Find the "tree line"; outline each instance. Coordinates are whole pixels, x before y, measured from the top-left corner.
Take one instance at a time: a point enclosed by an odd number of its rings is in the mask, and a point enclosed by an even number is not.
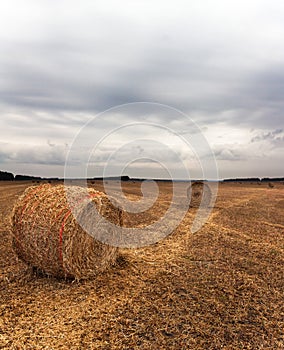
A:
[[[60,180],[57,178],[45,178],[26,175],[14,175],[13,173],[4,171],[0,171],[0,181],[27,181],[54,180]],[[270,178],[269,177],[263,178],[258,178],[252,177],[254,178],[239,178],[225,179],[222,181],[227,182],[271,182],[284,181],[284,177]],[[122,176],[118,177],[114,177],[106,178],[105,179],[115,180],[128,181],[131,179],[127,176]],[[92,180],[103,180],[105,178],[98,178],[92,178]],[[132,179],[135,180],[142,180],[140,179]]]
[[[36,177],[27,175],[15,175],[12,173],[4,171],[0,171],[0,181],[21,181],[38,180],[44,180],[40,177]]]

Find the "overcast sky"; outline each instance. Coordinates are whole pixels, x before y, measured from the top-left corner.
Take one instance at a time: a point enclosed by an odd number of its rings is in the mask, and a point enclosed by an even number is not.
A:
[[[283,148],[284,140],[284,1],[266,0],[134,1],[117,1],[11,0],[0,2],[0,115],[1,119],[0,140],[0,170],[43,176],[63,176],[66,155],[72,146],[72,140],[84,124],[99,113],[118,105],[136,102],[147,102],[165,104],[183,112],[197,124],[215,154],[220,178],[247,176],[284,176]],[[113,122],[113,128],[124,127],[123,139],[126,145],[136,132],[139,137],[134,147],[124,147],[120,156],[115,157],[117,162],[131,162],[139,153],[144,160],[139,160],[126,169],[131,176],[163,176],[151,158],[162,154],[166,166],[176,168],[181,160],[172,156],[176,151],[186,161],[187,150],[180,144],[177,135],[171,142],[172,153],[160,149],[165,139],[161,130],[165,125],[170,127],[180,120],[176,113],[148,113],[144,120],[162,126],[149,133],[147,126],[137,124],[136,130],[124,128],[127,123],[141,121],[141,111],[138,103],[136,111],[124,109],[125,114],[109,112],[98,117],[96,123],[88,125],[96,133],[102,136]],[[113,135],[99,150],[99,156],[94,157],[88,175],[99,176],[110,155],[118,149],[118,138]],[[160,141],[160,146],[149,143],[149,150],[143,153],[147,148],[142,138]],[[74,166],[80,168],[80,153],[83,149],[77,148],[76,153],[78,160]],[[174,129],[181,134],[189,127],[185,124]],[[188,151],[188,164],[195,165]]]

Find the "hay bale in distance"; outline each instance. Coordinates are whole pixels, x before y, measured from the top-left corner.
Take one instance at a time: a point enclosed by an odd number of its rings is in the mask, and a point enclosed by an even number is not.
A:
[[[212,193],[210,187],[205,183],[201,181],[196,181],[198,182],[195,182],[188,188],[187,193],[188,200],[190,201],[190,207],[195,208],[199,208],[201,205],[202,198],[203,199],[202,206],[204,208],[210,206],[211,199],[212,197]]]
[[[13,211],[12,220],[13,247],[19,257],[28,264],[49,275],[68,278],[83,279],[94,277],[115,262],[118,252],[117,248],[98,241],[82,229],[72,214],[65,192],[66,188],[62,185],[53,186],[48,184],[33,186],[28,188],[16,203]],[[104,193],[88,188],[90,205],[96,205],[98,212],[108,220],[118,226],[122,226],[122,211],[113,205]],[[82,188],[72,185],[72,193],[77,207],[81,205],[83,214],[87,216],[88,205],[76,202],[76,192],[82,196]],[[100,230],[100,224],[98,223],[96,230]]]

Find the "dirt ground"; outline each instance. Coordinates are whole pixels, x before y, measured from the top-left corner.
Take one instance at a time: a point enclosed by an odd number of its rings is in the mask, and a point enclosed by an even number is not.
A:
[[[2,183],[0,189],[0,349],[217,349],[284,349],[284,184],[280,183],[271,188],[266,184],[220,184],[216,205],[208,222],[198,232],[191,234],[190,229],[197,209],[190,209],[181,223],[173,233],[165,239],[149,247],[137,249],[123,249],[116,265],[94,280],[80,281],[68,281],[37,275],[16,257],[12,249],[9,227],[9,217],[15,201],[30,183]],[[141,222],[154,219],[159,213],[163,213],[170,199],[168,183],[159,183],[161,194],[153,209],[136,219]],[[139,183],[127,182],[124,191],[134,198],[140,195]],[[92,184],[101,190],[101,183]]]

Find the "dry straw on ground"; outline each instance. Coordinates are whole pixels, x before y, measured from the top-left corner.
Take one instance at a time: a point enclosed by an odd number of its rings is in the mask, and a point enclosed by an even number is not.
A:
[[[199,208],[200,206],[205,207],[211,206],[210,205],[212,194],[210,187],[205,183],[201,181],[197,181],[192,184],[188,189],[187,193],[188,199],[190,202],[190,207],[195,208]]]
[[[70,203],[66,198],[66,188],[62,185],[54,186],[46,185],[29,187],[15,204],[12,219],[13,246],[18,256],[26,263],[52,276],[81,279],[93,277],[114,263],[117,257],[117,248],[100,242],[96,240],[82,229],[72,214]],[[88,188],[88,196],[82,201],[83,188],[72,186],[72,204],[84,219],[88,220],[88,216],[95,205],[99,213],[109,221],[119,226],[122,224],[122,211],[115,207],[104,193]],[[100,222],[98,221],[94,230],[100,232]],[[116,229],[113,234],[118,234]]]
[[[284,201],[284,185],[276,182],[273,190],[268,189],[266,183],[262,186],[225,182],[220,185],[217,201],[210,220],[196,233],[192,234],[189,229],[196,215],[196,210],[189,210],[173,234],[156,244],[142,249],[125,249],[120,251],[124,258],[119,260],[115,267],[101,274],[97,278],[78,283],[42,277],[32,274],[14,254],[8,234],[9,225],[8,218],[15,202],[28,184],[20,182],[0,183],[0,348],[5,349],[97,349],[112,350],[135,349],[197,350],[268,349],[284,349]],[[134,215],[138,226],[147,220],[147,215],[153,220],[166,210],[172,198],[171,183],[158,181],[160,194],[157,203],[146,213]],[[124,182],[123,187],[134,201],[140,192],[140,183]],[[103,183],[95,182],[96,189],[103,190]],[[180,201],[184,200],[185,192],[181,191]]]

